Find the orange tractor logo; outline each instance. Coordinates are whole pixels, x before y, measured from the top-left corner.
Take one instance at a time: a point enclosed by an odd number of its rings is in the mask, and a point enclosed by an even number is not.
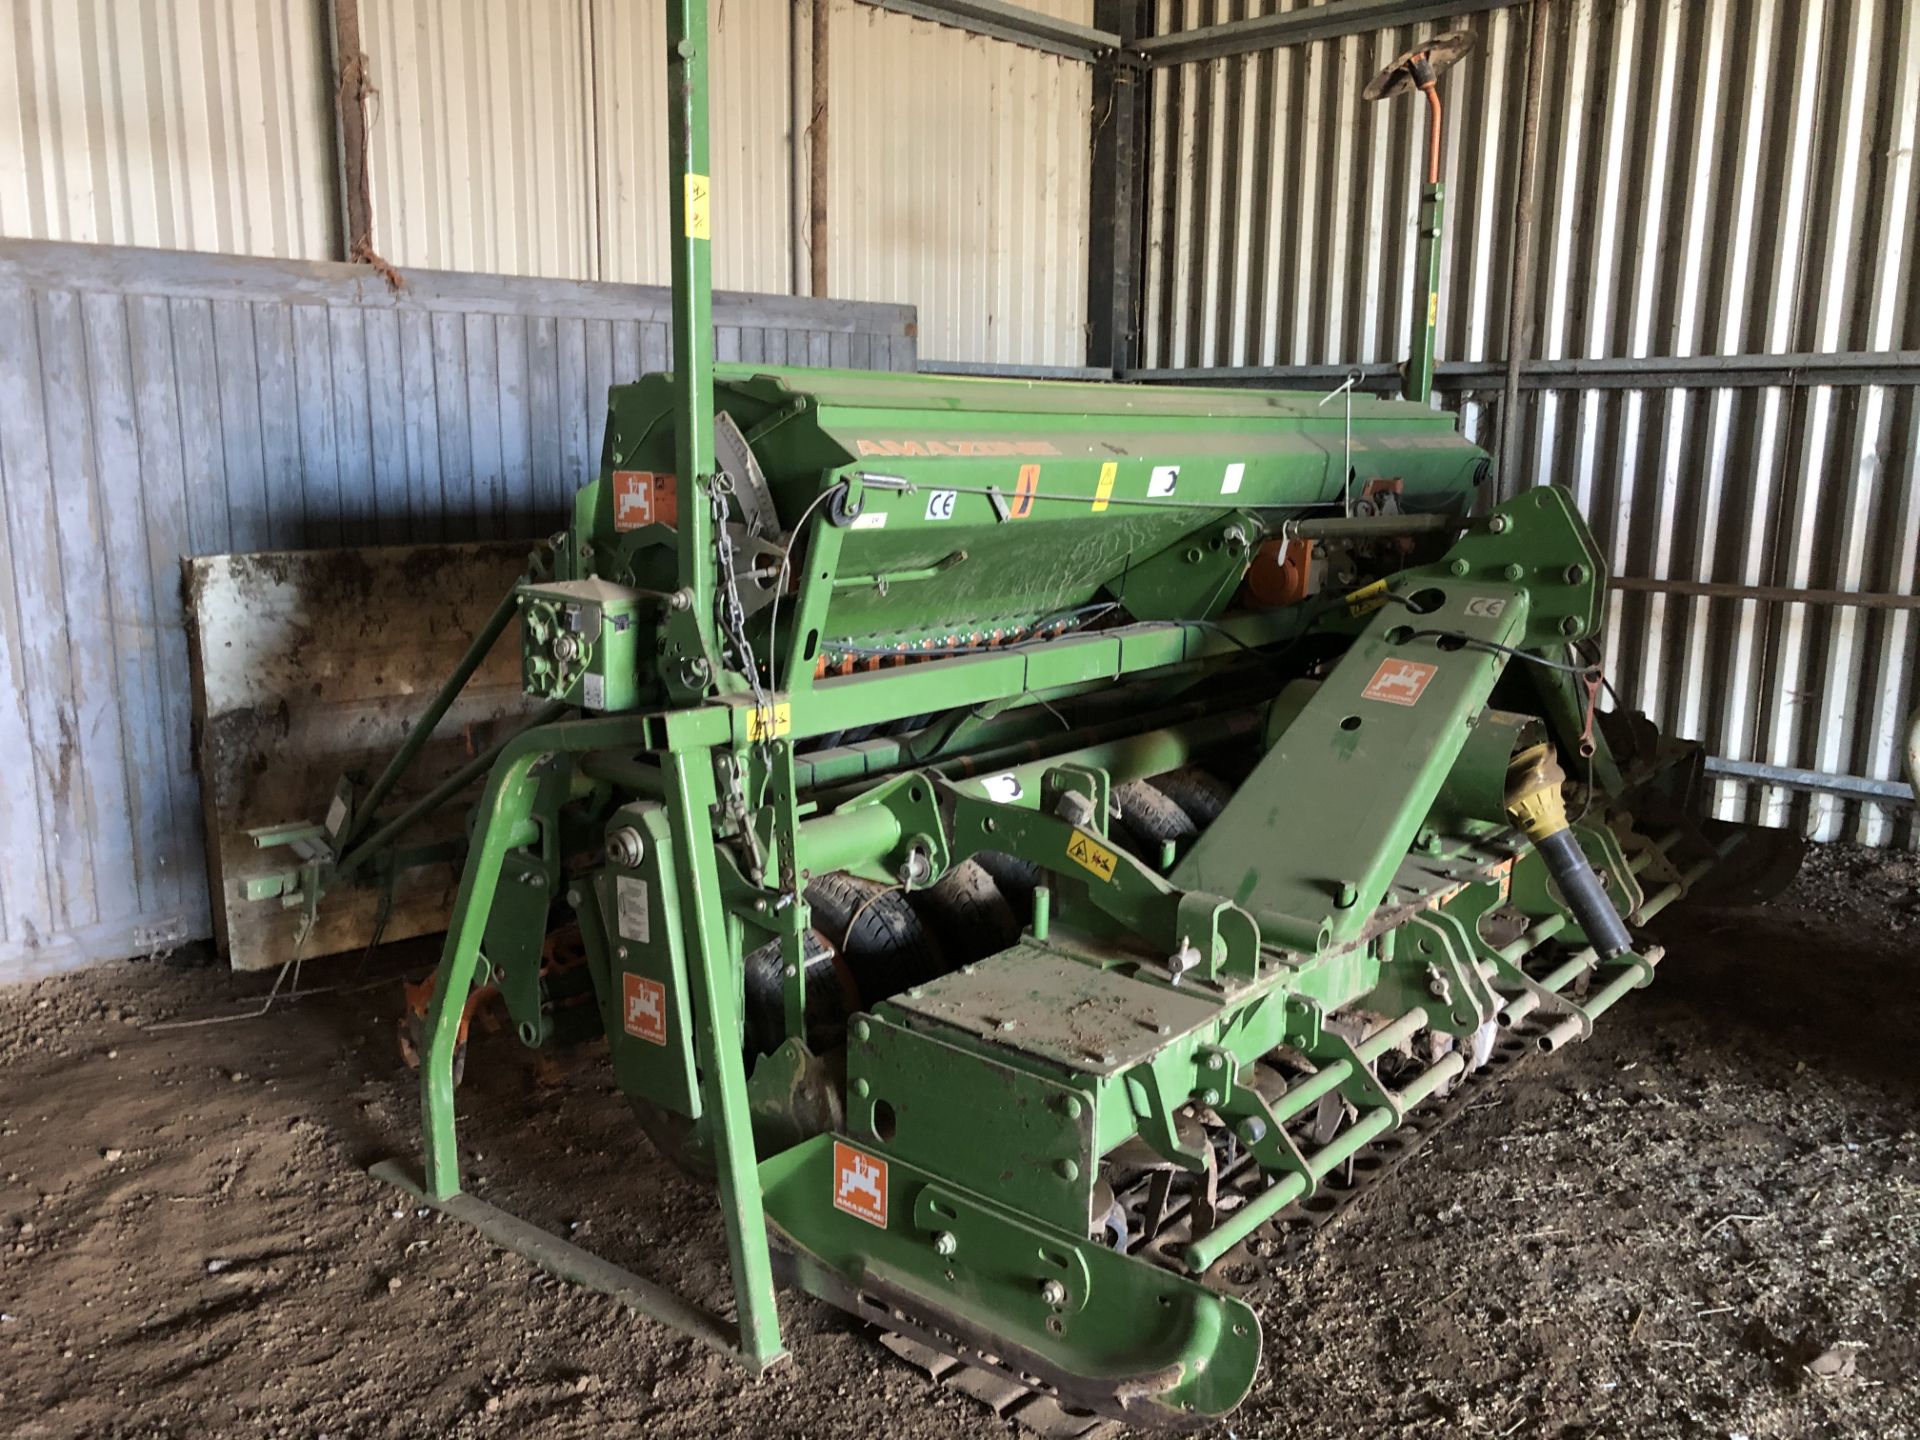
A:
[[[879,1227],[886,1228],[888,1211],[887,1162],[859,1151],[836,1139],[834,1146],[834,1172],[832,1202],[836,1208]]]

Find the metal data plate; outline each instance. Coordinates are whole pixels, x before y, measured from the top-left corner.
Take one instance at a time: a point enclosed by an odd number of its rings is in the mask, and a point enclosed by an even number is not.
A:
[[[933,1022],[1068,1069],[1101,1076],[1116,1074],[1154,1056],[1173,1040],[1212,1023],[1220,1016],[1220,1003],[1197,991],[1183,991],[1149,983],[1032,944],[1020,944],[985,961],[893,998],[887,1004],[913,1020]]]

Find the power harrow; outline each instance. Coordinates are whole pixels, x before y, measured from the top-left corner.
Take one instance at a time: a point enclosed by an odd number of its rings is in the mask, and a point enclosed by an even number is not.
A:
[[[711,358],[704,3],[673,0],[675,368],[611,391],[602,468],[420,724],[423,739],[484,653],[516,620],[535,721],[413,807],[381,811],[413,745],[371,787],[344,785],[319,845],[287,880],[304,904],[419,862],[405,842],[419,819],[484,770],[443,959],[420,1008],[425,1177],[383,1170],[495,1236],[762,1367],[782,1356],[776,1278],[1077,1413],[1192,1428],[1232,1412],[1256,1378],[1262,1327],[1249,1304],[1208,1284],[1222,1260],[1277,1217],[1332,1208],[1377,1144],[1521,1043],[1547,1051],[1581,1039],[1661,963],[1640,929],[1713,866],[1734,832],[1701,821],[1701,755],[1602,703],[1603,556],[1566,492],[1542,486],[1475,510],[1489,458],[1428,403],[1239,390],[1028,382],[718,365]],[[454,1077],[473,995],[484,986],[529,1047],[604,1037],[614,1077],[663,1151],[714,1179],[728,1238],[736,1314],[720,1320],[461,1192]]]

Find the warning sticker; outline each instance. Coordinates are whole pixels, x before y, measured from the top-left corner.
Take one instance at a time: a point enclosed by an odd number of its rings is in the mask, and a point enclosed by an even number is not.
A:
[[[1147,492],[1148,496],[1157,498],[1173,495],[1176,491],[1179,475],[1179,466],[1175,465],[1153,466],[1150,476]]]
[[[1033,464],[1020,466],[1015,494],[1008,511],[1008,519],[1025,518],[1032,512],[1040,474],[1040,466]]]
[[[1094,500],[1091,509],[1095,514],[1108,509],[1118,470],[1117,462],[1108,461],[1102,464],[1098,479]]]
[[[665,988],[663,983],[628,972],[622,975],[623,1023],[626,1034],[653,1044],[665,1046],[667,1042],[665,1007]]]
[[[1350,616],[1357,617],[1370,613],[1385,605],[1388,591],[1387,583],[1384,579],[1374,581],[1350,593],[1345,597]]]
[[[882,1228],[886,1228],[888,1215],[888,1166],[886,1160],[868,1155],[837,1139],[834,1144],[834,1161],[832,1203],[835,1208]]]
[[[650,896],[648,882],[638,877],[622,875],[616,878],[616,906],[618,931],[621,937],[644,944],[650,942]]]
[[[711,191],[710,176],[688,173],[685,177],[685,234],[689,239],[710,240],[710,207]]]
[[[747,738],[749,742],[755,742],[788,734],[792,728],[792,705],[783,701],[772,706],[754,707],[747,712]]]
[[[1221,492],[1224,495],[1238,494],[1244,477],[1245,466],[1244,462],[1233,462],[1226,466],[1223,478]]]
[[[615,531],[629,531],[653,524],[677,526],[677,494],[674,475],[640,471],[615,471],[612,476]]]
[[[1115,873],[1116,859],[1115,853],[1100,844],[1090,836],[1077,832],[1067,844],[1066,853],[1068,858],[1104,881],[1111,881]]]
[[[1415,705],[1437,672],[1437,665],[1395,658],[1382,661],[1368,685],[1362,692],[1363,698],[1409,707]]]

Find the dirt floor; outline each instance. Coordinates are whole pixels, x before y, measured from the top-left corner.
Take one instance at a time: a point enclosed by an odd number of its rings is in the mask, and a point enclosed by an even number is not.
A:
[[[1249,1436],[1888,1437],[1920,1435],[1920,1007],[1920,859],[1820,850],[1787,896],[1763,910],[1669,912],[1661,982],[1616,1008],[1590,1043],[1530,1064],[1283,1266],[1233,1258],[1266,1327],[1265,1377],[1222,1434]],[[137,961],[0,994],[0,1433],[16,1437],[125,1435],[540,1436],[989,1436],[1009,1427],[962,1396],[933,1392],[859,1326],[805,1297],[782,1303],[793,1359],[757,1383],[599,1296],[565,1286],[365,1176],[368,1162],[414,1147],[415,1086],[395,1050],[396,968],[424,963],[418,949],[385,958],[371,989],[311,996],[259,1020],[164,1031],[155,1022],[229,1013],[265,987],[201,965]],[[540,1067],[506,1033],[478,1038],[463,1091],[468,1172],[476,1192],[655,1278],[714,1297],[722,1253],[711,1201],[641,1139],[597,1054]]]

